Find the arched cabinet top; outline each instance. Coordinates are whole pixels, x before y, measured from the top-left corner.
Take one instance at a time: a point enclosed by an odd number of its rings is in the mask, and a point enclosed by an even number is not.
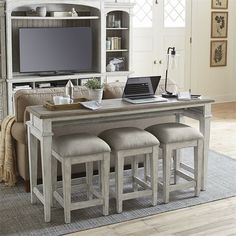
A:
[[[7,13],[11,13],[13,11],[19,9],[17,8],[30,7],[45,6],[52,5],[52,4],[65,6],[70,5],[76,5],[80,6],[89,7],[100,10],[101,8],[101,1],[97,0],[62,0],[64,1],[58,0],[7,0],[6,3],[6,11]]]
[[[120,11],[125,12],[129,14],[131,13],[131,11],[133,8],[135,4],[135,3],[119,2],[114,2],[116,3],[110,2],[105,2],[104,4],[104,8],[107,14],[108,13],[115,11]]]

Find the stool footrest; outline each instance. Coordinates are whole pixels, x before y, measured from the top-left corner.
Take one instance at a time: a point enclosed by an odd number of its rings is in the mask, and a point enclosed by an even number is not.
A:
[[[190,176],[182,172],[183,171],[176,170],[176,175],[177,175],[182,178],[188,181],[195,181],[193,180],[195,179]]]
[[[185,170],[191,172],[189,173],[194,173],[194,169],[190,166],[183,163],[180,163],[180,168],[184,169]]]
[[[182,190],[186,188],[186,189],[189,188],[194,187],[196,186],[196,182],[194,181],[190,181],[186,183],[177,184],[175,185],[171,185],[170,184],[169,189],[170,192],[178,190]]]
[[[144,191],[140,191],[128,193],[122,194],[121,198],[123,199],[121,200],[128,200],[141,197],[151,196],[152,194],[152,190],[142,190]]]
[[[75,210],[80,209],[91,207],[99,205],[103,205],[103,199],[94,199],[92,200],[84,201],[73,203],[71,203],[71,210]]]
[[[63,199],[57,191],[54,191],[53,194],[54,197],[63,208],[64,206]]]
[[[33,192],[40,201],[43,205],[44,203],[44,199],[43,195],[36,186],[35,188],[34,186],[33,191]]]
[[[145,189],[151,189],[151,186],[144,181],[137,177],[133,177],[133,181],[134,181],[139,185]]]
[[[101,193],[100,193],[92,187],[91,186],[91,191],[90,192],[96,197],[100,199],[102,198],[102,197]]]

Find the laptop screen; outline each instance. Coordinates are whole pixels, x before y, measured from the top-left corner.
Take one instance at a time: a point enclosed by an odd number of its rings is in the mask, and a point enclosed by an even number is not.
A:
[[[123,96],[124,98],[135,97],[140,97],[151,96],[155,94],[157,88],[160,81],[161,76],[153,76],[151,77],[142,77],[128,78],[124,91]]]

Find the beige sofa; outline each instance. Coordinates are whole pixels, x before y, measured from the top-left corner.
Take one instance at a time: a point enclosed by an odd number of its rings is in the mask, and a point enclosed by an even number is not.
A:
[[[27,106],[37,105],[41,105],[48,100],[52,100],[52,97],[56,95],[64,95],[64,88],[46,88],[48,89],[43,89],[25,90],[17,91],[14,97],[15,105],[15,111],[16,121],[12,128],[12,135],[16,142],[16,147],[18,174],[24,179],[25,183],[25,190],[29,192],[29,165],[27,151],[26,125],[25,124],[29,117],[26,111]],[[117,127],[134,126],[144,128],[152,124],[153,124],[165,121],[166,123],[166,118],[157,119],[150,119],[121,122],[117,122],[109,123],[102,125],[93,126],[89,125],[79,126],[81,127],[67,126],[53,131],[55,135],[60,135],[66,133],[71,133],[87,131],[96,135],[105,129]],[[104,89],[104,94],[103,99],[120,98],[122,95],[124,87],[124,83],[114,82],[116,83],[107,84]],[[88,90],[84,87],[75,88],[75,96],[89,98],[89,94]],[[74,173],[81,173],[85,170],[80,166],[73,170]],[[161,93],[163,90],[163,82],[162,82],[157,93]],[[176,89],[174,84],[172,84],[172,90]],[[38,174],[40,178],[40,169]],[[173,120],[173,117],[168,119]]]

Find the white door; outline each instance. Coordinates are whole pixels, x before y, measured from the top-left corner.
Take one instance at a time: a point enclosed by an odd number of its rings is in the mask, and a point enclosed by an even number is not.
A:
[[[136,0],[136,5],[134,11],[134,59],[133,57],[135,75],[142,75],[161,74],[164,79],[167,64],[166,66],[166,56],[168,47],[176,47],[177,55],[175,58],[175,67],[173,64],[169,66],[168,77],[176,83],[180,90],[185,90],[190,88],[190,70],[191,46],[190,42],[191,34],[191,4],[192,0]]]
[[[161,54],[160,54],[162,46],[161,45],[161,39],[159,36],[158,27],[156,27],[156,22],[158,22],[157,7],[157,2],[154,0],[135,0],[136,4],[134,8],[133,25],[133,62],[134,74],[135,76],[148,75],[152,75],[161,74],[162,68],[161,64],[158,64],[158,53],[161,61]]]

